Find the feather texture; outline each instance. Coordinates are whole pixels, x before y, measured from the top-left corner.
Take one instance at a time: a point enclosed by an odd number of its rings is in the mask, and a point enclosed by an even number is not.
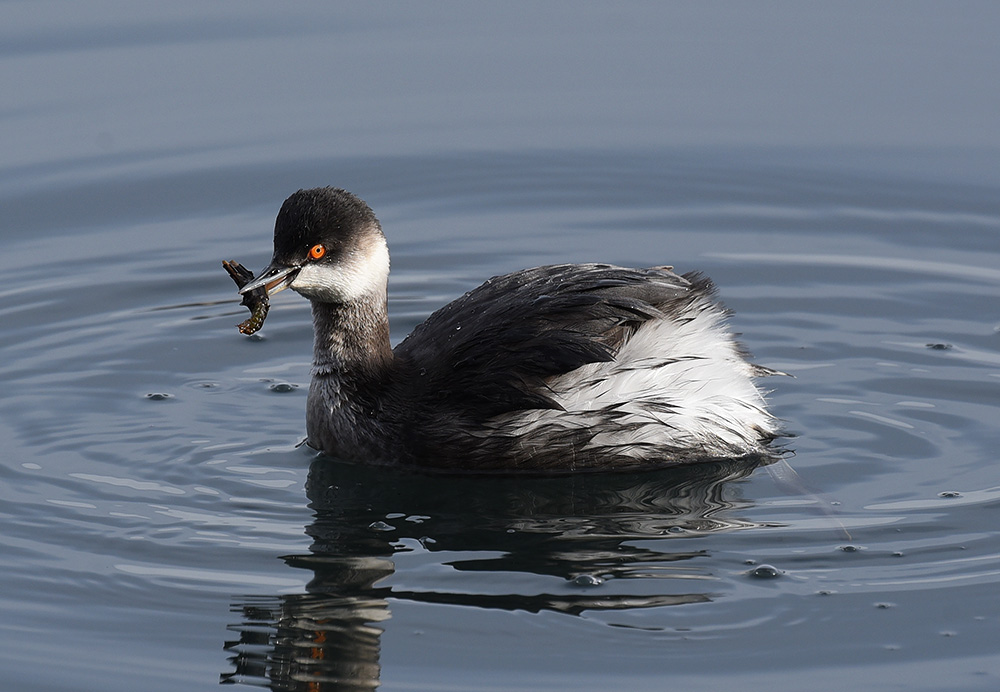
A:
[[[396,364],[408,386],[402,394],[420,412],[409,431],[427,459],[445,466],[568,469],[649,466],[761,453],[764,443],[777,435],[777,427],[752,379],[754,370],[725,324],[726,312],[715,300],[712,282],[696,274],[680,276],[665,268],[637,269],[591,264],[546,266],[497,277],[435,313],[395,350]]]
[[[385,240],[376,217],[364,202],[342,189],[326,188],[298,191],[286,201],[276,219],[273,260],[253,285],[275,292],[289,286],[312,301],[315,337],[313,377],[307,405],[309,444],[332,455],[380,463],[398,463],[468,471],[564,471],[658,466],[763,454],[779,430],[752,378],[777,373],[753,364],[726,325],[727,311],[717,302],[712,282],[697,274],[676,275],[669,267],[631,269],[604,264],[550,265],[495,277],[432,314],[393,350],[389,348],[386,288],[389,266]]]

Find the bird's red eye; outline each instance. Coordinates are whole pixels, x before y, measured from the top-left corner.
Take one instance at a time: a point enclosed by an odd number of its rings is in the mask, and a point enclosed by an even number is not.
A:
[[[322,258],[326,254],[326,250],[325,246],[321,244],[317,244],[312,247],[309,251],[309,255],[311,259],[317,260]]]

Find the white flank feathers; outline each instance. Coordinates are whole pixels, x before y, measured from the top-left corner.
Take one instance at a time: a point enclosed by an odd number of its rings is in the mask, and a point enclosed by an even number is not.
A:
[[[636,458],[652,457],[666,449],[696,450],[708,457],[722,457],[750,453],[761,450],[762,438],[777,433],[777,422],[766,410],[763,396],[752,381],[753,369],[740,352],[732,334],[727,329],[724,309],[707,300],[693,302],[682,313],[646,322],[623,345],[614,361],[588,364],[547,381],[548,393],[564,410],[534,410],[502,416],[494,421],[496,433],[520,437],[526,447],[541,449],[556,442],[561,428],[592,428],[596,431],[588,446],[610,448],[616,453]]]

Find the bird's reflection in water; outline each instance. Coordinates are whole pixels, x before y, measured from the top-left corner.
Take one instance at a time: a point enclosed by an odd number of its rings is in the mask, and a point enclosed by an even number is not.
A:
[[[711,600],[707,575],[688,562],[706,551],[684,549],[686,541],[661,540],[752,527],[736,516],[745,505],[734,483],[766,460],[745,459],[631,474],[588,474],[557,477],[452,477],[337,463],[320,456],[312,465],[306,489],[316,516],[306,530],[313,540],[309,554],[283,557],[288,566],[312,570],[313,576],[304,594],[242,597],[232,608],[241,621],[229,628],[240,636],[226,645],[233,668],[222,675],[222,682],[269,686],[274,690],[363,690],[378,687],[380,676],[380,638],[392,602],[412,601],[531,612],[551,611],[575,615],[590,611],[658,607]],[[395,572],[393,555],[419,547],[427,551],[448,551],[447,566],[460,571],[489,573],[490,592],[408,591],[392,587],[385,579]],[[597,589],[580,589],[558,594],[495,593],[504,573],[548,575],[586,585],[609,581]],[[614,579],[659,579],[646,595],[614,594]],[[453,559],[467,551],[469,559]]]

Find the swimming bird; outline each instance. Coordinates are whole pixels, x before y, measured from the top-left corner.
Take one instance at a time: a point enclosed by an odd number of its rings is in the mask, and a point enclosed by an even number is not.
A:
[[[306,417],[308,445],[336,458],[461,471],[524,471],[545,472],[632,469],[768,454],[768,443],[782,433],[753,378],[779,373],[752,363],[727,326],[728,311],[717,301],[712,281],[697,273],[675,274],[669,266],[635,269],[603,264],[556,264],[496,276],[437,311],[394,348],[390,347],[387,295],[390,258],[381,225],[367,203],[344,189],[328,187],[296,191],[284,202],[276,218],[272,262],[241,293],[264,287],[270,296],[288,287],[311,301],[314,330],[314,356]]]

